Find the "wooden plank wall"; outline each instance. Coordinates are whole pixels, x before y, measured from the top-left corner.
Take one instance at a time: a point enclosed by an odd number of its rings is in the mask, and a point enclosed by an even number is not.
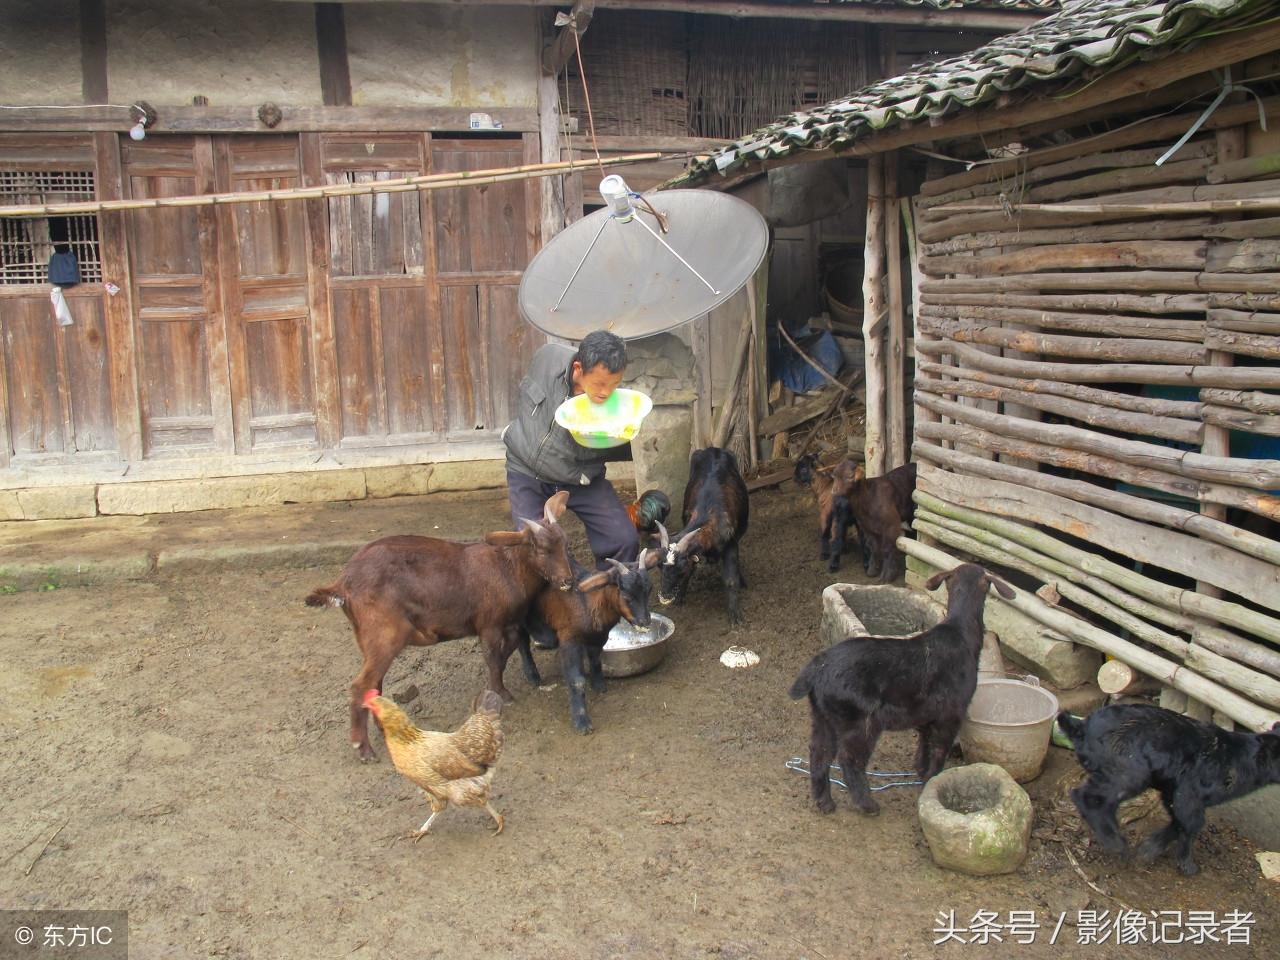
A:
[[[1209,213],[1177,204],[1210,199],[1280,198],[1280,155],[1238,160],[1220,153],[1223,138],[1205,130],[1160,167],[1154,163],[1174,139],[1148,123],[926,182],[918,199],[921,272],[913,455],[921,463],[915,529],[926,541],[1054,585],[1061,603],[1127,640],[1110,653],[1178,690],[1196,689],[1190,711],[1258,728],[1280,715],[1280,443],[1280,218]],[[1209,433],[1229,428],[1231,446],[1212,449]],[[1220,112],[1211,126],[1243,121],[1245,115]],[[1186,130],[1198,115],[1190,112],[1169,125]]]
[[[205,457],[289,449],[377,447],[495,438],[511,416],[511,394],[542,337],[520,319],[514,296],[522,270],[540,244],[537,183],[512,182],[446,191],[133,211],[100,217],[104,277],[122,288],[114,297],[89,283],[67,291],[76,323],[58,328],[50,315],[47,287],[0,287],[0,460],[73,462],[87,453],[113,452],[125,460]],[[438,139],[427,133],[149,136],[139,143],[105,133],[76,136],[0,135],[0,163],[13,169],[94,170],[100,196],[142,198],[387,179],[439,171],[475,170],[537,161],[537,136]]]

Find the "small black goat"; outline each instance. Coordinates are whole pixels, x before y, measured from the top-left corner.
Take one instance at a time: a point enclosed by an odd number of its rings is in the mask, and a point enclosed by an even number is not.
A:
[[[812,797],[823,814],[835,810],[831,795],[829,767],[838,754],[854,803],[866,814],[877,814],[880,808],[870,795],[865,771],[882,731],[916,729],[920,736],[914,766],[921,780],[927,781],[941,770],[976,688],[978,658],[982,645],[984,604],[989,585],[1008,600],[1014,597],[1011,587],[978,565],[964,563],[951,571],[936,573],[924,585],[932,591],[946,580],[949,590],[947,617],[936,626],[915,637],[902,639],[866,637],[848,639],[817,654],[803,669],[789,692],[792,699],[808,696],[811,710],[810,772]]]
[[[721,448],[707,447],[694,452],[690,464],[690,475],[683,502],[684,529],[672,541],[661,527],[663,551],[659,603],[683,602],[694,567],[704,559],[721,561],[721,577],[728,595],[728,613],[730,624],[741,623],[739,589],[747,585],[740,568],[739,541],[747,529],[749,513],[748,491],[734,454]]]
[[[1139,847],[1139,859],[1152,861],[1176,843],[1175,857],[1182,874],[1194,875],[1199,869],[1191,857],[1192,847],[1205,822],[1205,809],[1280,781],[1280,722],[1264,733],[1232,732],[1152,705],[1124,703],[1101,707],[1082,721],[1063,711],[1057,721],[1074,745],[1078,761],[1089,777],[1071,792],[1076,807],[1103,850],[1120,855],[1128,849],[1115,815],[1120,803],[1152,787],[1158,790],[1172,822],[1147,838]]]
[[[590,734],[593,729],[587,709],[586,690],[588,676],[592,690],[600,694],[607,688],[602,667],[602,652],[612,628],[622,619],[642,628],[650,625],[649,595],[651,588],[650,571],[659,561],[658,553],[643,549],[634,563],[623,563],[609,558],[610,569],[589,574],[570,554],[570,561],[577,579],[577,590],[543,589],[536,597],[521,630],[519,648],[525,678],[537,687],[543,682],[530,650],[530,633],[542,630],[554,631],[570,701],[571,722],[577,733]]]

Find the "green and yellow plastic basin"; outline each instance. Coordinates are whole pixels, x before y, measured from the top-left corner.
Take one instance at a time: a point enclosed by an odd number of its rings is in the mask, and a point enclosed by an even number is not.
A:
[[[641,392],[619,387],[603,404],[593,404],[585,393],[568,399],[557,408],[555,415],[556,422],[570,432],[576,442],[584,447],[600,449],[614,447],[630,441],[637,433],[643,420],[652,409],[652,399]]]

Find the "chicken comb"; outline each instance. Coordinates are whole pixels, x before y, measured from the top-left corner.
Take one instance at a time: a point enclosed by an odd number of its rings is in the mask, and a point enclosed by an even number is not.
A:
[[[380,692],[377,688],[368,689],[363,699],[363,705],[365,708],[369,708],[373,699],[380,696]]]

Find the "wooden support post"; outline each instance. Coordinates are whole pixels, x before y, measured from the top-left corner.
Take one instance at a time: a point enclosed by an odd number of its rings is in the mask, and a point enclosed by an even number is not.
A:
[[[885,367],[883,355],[885,307],[883,289],[885,259],[884,254],[884,157],[878,154],[867,158],[867,203],[863,290],[864,308],[863,326],[866,387],[865,465],[868,476],[879,476],[885,472]]]
[[[886,361],[886,397],[887,467],[891,469],[906,464],[909,455],[910,442],[906,432],[905,388],[904,380],[905,311],[901,265],[901,221],[898,215],[898,191],[899,155],[896,151],[885,156],[885,197],[884,204],[888,319]]]
[[[144,457],[141,398],[138,380],[139,355],[134,316],[134,297],[126,229],[126,212],[103,213],[98,217],[103,282],[114,282],[120,289],[118,293],[106,298],[105,309],[111,390],[111,403],[116,435],[117,450],[122,461],[138,461]],[[124,184],[118,133],[100,132],[94,134],[98,194],[105,199],[121,198]]]

